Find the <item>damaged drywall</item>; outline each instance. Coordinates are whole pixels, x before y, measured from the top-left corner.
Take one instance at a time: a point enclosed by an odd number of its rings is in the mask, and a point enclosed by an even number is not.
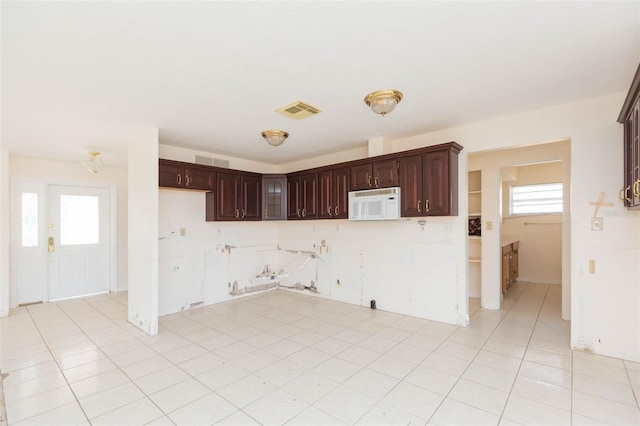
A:
[[[375,299],[379,309],[451,323],[465,324],[466,313],[458,300],[459,286],[465,283],[457,271],[466,264],[465,253],[456,249],[455,234],[464,235],[464,229],[457,229],[452,218],[431,218],[422,225],[414,220],[387,222],[354,223],[347,220],[268,222],[203,222],[200,211],[203,194],[168,190],[160,193],[161,206],[166,206],[170,213],[163,211],[160,235],[168,237],[160,241],[160,311],[162,315],[188,309],[195,303],[210,304],[222,302],[258,292],[279,289],[365,306]],[[184,236],[178,231],[183,227],[187,229]]]
[[[270,264],[264,265],[261,271],[254,278],[250,279],[247,285],[240,287],[238,280],[234,280],[233,283],[229,283],[230,295],[235,296],[277,288],[290,289],[302,291],[307,290],[312,293],[318,294],[315,280],[311,279],[308,286],[302,282],[310,276],[315,276],[317,280],[317,267],[316,262],[320,257],[314,252],[302,250],[282,249],[278,246],[275,251],[284,251],[276,254],[280,262],[286,261],[281,267],[272,268]],[[308,273],[301,273],[302,269],[306,269]],[[231,249],[227,253],[231,256]]]

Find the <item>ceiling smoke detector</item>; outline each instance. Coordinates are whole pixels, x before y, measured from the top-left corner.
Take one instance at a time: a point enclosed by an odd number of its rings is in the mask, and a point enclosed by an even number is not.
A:
[[[295,101],[295,102],[280,108],[276,110],[278,112],[286,116],[297,120],[301,120],[315,115],[321,112],[320,109],[309,104],[305,103],[301,101]]]

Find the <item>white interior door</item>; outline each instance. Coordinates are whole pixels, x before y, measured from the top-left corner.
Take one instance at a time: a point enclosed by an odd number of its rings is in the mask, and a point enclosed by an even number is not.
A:
[[[109,215],[109,189],[99,188],[53,185],[48,186],[48,234],[47,245],[49,261],[49,300],[72,297],[109,291],[110,278]]]

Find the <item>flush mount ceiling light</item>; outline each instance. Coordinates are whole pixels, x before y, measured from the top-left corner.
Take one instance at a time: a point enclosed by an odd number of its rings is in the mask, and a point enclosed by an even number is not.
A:
[[[390,90],[380,90],[370,93],[364,98],[364,102],[372,109],[372,111],[383,116],[392,111],[403,98],[403,94],[396,90],[388,89]]]
[[[272,146],[278,146],[282,144],[286,140],[289,135],[287,132],[280,130],[264,130],[261,134],[264,139]]]
[[[89,151],[88,156],[88,160],[80,162],[91,174],[96,174],[104,167],[104,163],[101,157],[101,153],[96,151]]]

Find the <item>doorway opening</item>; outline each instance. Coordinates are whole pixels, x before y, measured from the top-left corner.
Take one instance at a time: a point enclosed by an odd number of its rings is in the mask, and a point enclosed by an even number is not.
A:
[[[562,320],[570,320],[570,213],[569,209],[570,179],[570,140],[528,146],[469,154],[467,163],[469,232],[467,239],[468,247],[468,275],[469,314],[473,322],[474,308],[495,310],[506,308],[511,298],[505,298],[511,288],[519,283],[539,283],[553,286],[553,291],[561,295],[561,302],[558,306]],[[525,195],[520,194],[521,204],[513,211],[513,190],[534,190],[533,197],[546,198],[543,188],[534,185],[558,184],[562,187],[560,199],[544,201],[550,203],[560,203],[561,209],[553,212],[528,212],[521,207],[528,202]]]

